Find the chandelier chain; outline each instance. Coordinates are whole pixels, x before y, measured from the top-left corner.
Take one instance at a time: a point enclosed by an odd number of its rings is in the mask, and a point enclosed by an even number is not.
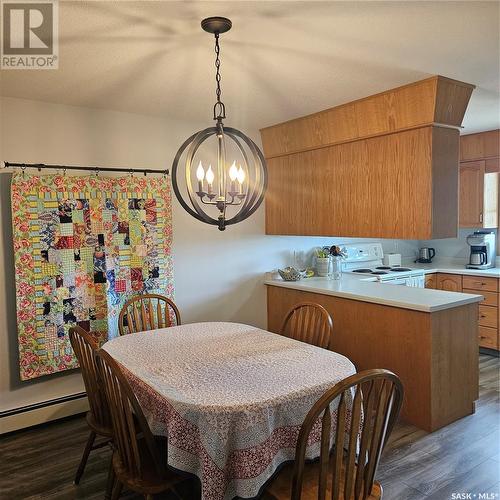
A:
[[[214,118],[219,120],[226,117],[225,114],[225,106],[221,99],[221,80],[220,67],[221,63],[219,55],[220,55],[219,34],[217,31],[215,34],[215,51],[216,57],[215,61],[216,73],[216,98],[217,100],[214,106]]]

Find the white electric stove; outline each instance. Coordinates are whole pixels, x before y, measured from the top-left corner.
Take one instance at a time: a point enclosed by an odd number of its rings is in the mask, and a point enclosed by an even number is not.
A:
[[[365,243],[342,246],[348,255],[343,262],[343,272],[359,275],[371,279],[376,278],[376,280],[383,283],[423,288],[425,287],[425,276],[422,270],[399,266],[385,266],[383,263],[383,251],[381,243]]]

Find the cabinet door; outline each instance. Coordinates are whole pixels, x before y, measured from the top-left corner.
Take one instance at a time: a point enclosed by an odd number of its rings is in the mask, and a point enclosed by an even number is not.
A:
[[[460,167],[459,190],[459,223],[460,227],[483,227],[483,210],[485,161],[476,161],[461,163]]]
[[[442,273],[438,273],[437,278],[437,289],[441,290],[457,292],[462,292],[462,276],[460,275],[446,274]]]
[[[498,190],[499,174],[496,172],[486,172],[484,178],[483,220],[483,227],[488,228],[494,228],[498,227]]]
[[[427,274],[425,277],[425,288],[436,289],[436,274]]]

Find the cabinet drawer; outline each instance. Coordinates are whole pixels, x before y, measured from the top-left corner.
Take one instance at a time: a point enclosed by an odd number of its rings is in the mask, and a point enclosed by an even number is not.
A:
[[[495,307],[480,305],[479,308],[479,325],[493,328],[497,328],[498,324],[497,308]]]
[[[474,290],[482,290],[496,292],[498,291],[498,279],[496,278],[485,277],[475,276],[471,276],[463,275],[463,287]]]
[[[497,307],[498,303],[497,304],[498,298],[498,294],[495,292],[484,291],[480,291],[472,289],[468,289],[464,288],[462,293],[468,293],[478,295],[482,295],[484,298],[483,302],[480,303],[480,305],[484,305],[488,306]]]
[[[498,331],[497,329],[480,326],[478,334],[479,346],[499,350],[499,344]]]

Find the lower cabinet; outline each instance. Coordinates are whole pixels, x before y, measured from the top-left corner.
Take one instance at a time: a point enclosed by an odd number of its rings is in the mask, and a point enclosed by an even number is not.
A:
[[[498,333],[498,329],[494,328],[479,326],[479,333],[478,331],[479,339],[479,343],[480,347],[498,350],[499,348]]]
[[[436,274],[432,273],[434,274],[429,274],[425,275],[425,288],[426,288],[436,289]]]
[[[425,287],[434,289],[483,295],[484,299],[479,306],[479,318],[478,316],[479,329],[478,338],[480,347],[489,348],[489,349],[500,350],[500,335],[499,331],[500,319],[500,308],[499,279],[491,277],[484,277],[443,273],[427,274],[425,280]]]
[[[436,279],[436,289],[441,290],[457,292],[462,292],[462,276],[460,275],[452,274],[438,273]]]

